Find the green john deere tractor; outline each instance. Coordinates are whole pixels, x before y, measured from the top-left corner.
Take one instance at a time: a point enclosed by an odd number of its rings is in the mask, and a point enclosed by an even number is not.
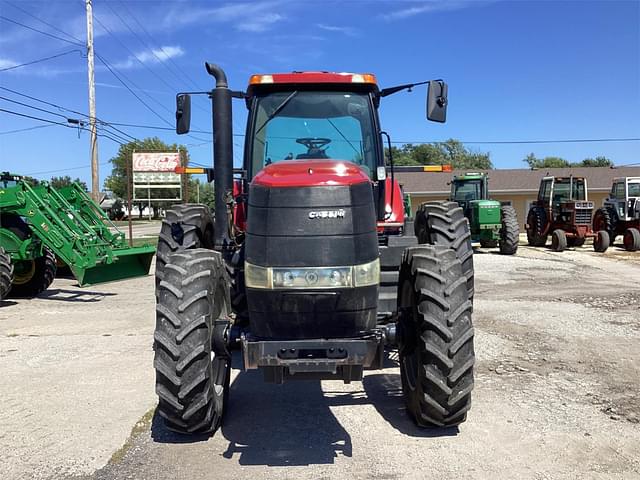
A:
[[[450,200],[456,202],[463,208],[464,214],[469,222],[473,241],[479,242],[483,248],[499,248],[501,254],[512,255],[517,252],[519,235],[519,227],[515,209],[510,205],[502,204],[498,201],[489,199],[488,182],[488,176],[484,173],[467,173],[454,177],[451,183],[451,193]]]
[[[8,296],[28,298],[34,297],[48,288],[55,278],[57,258],[68,266],[81,286],[147,275],[155,252],[154,245],[128,247],[123,233],[119,232],[100,208],[77,183],[57,190],[46,182],[31,186],[22,176],[0,172],[0,301]]]

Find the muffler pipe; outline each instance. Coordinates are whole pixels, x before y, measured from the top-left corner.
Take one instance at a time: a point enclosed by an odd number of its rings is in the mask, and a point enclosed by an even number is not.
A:
[[[226,74],[220,66],[206,62],[205,66],[208,73],[216,79],[216,87],[211,93],[213,116],[213,126],[214,144],[213,155],[215,199],[214,240],[216,250],[222,250],[229,242],[229,225],[227,204],[232,196],[233,170],[232,112],[232,96],[228,86]]]

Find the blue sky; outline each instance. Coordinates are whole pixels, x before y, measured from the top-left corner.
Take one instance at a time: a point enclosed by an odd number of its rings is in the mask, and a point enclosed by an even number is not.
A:
[[[212,84],[202,65],[205,60],[222,64],[234,89],[244,89],[250,74],[310,70],[371,72],[377,75],[381,87],[442,77],[449,83],[449,108],[447,125],[424,121],[425,89],[384,98],[380,112],[382,123],[394,141],[437,141],[452,137],[470,142],[515,140],[640,137],[640,1],[468,1],[460,0],[404,1],[292,1],[282,0],[247,2],[189,1],[94,1],[96,50],[155,113],[146,108],[96,58],[97,116],[103,121],[168,127],[173,125],[174,96],[177,90],[210,89]],[[78,46],[48,37],[0,18],[0,69],[50,56],[65,54],[42,63],[0,72],[0,86],[83,113],[88,111],[86,62]],[[0,112],[0,168],[43,178],[65,174],[89,179],[89,133],[56,126],[6,134],[42,123]],[[490,152],[496,168],[524,167],[522,160],[530,151],[539,156],[558,155],[573,161],[604,154],[619,164],[640,162],[640,142],[521,145],[469,144],[470,148]],[[37,2],[0,0],[0,15],[57,36],[84,40],[86,33],[83,0]],[[210,136],[202,133],[180,138],[172,132],[122,126],[121,130],[134,137],[158,136],[165,141],[189,144],[193,162],[211,164]],[[194,99],[192,129],[210,130],[209,102],[203,97]],[[100,181],[110,173],[108,161],[116,152],[119,145],[106,138],[99,138]],[[66,119],[0,99],[0,108],[57,121]],[[1,89],[0,96],[44,108],[68,117],[79,117]],[[243,102],[234,102],[234,132],[242,135],[246,113]],[[238,136],[235,157],[241,159],[242,138]]]

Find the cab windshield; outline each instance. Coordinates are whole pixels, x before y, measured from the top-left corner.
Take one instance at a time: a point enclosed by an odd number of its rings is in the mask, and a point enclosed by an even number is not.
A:
[[[460,202],[464,202],[482,199],[483,197],[482,186],[482,182],[479,178],[478,180],[462,180],[454,181],[453,186],[454,194],[453,196],[455,201]]]
[[[290,91],[269,94],[258,98],[255,107],[251,157],[252,176],[266,165],[296,159],[332,159],[338,161],[348,161],[359,165],[370,175],[375,172],[376,162],[372,107],[369,95],[350,92],[340,92]]]
[[[640,182],[634,182],[628,184],[628,196],[631,197],[640,197]]]
[[[582,201],[586,199],[584,180],[578,179],[564,179],[555,181],[553,197],[553,202],[558,204],[563,201],[574,200]]]

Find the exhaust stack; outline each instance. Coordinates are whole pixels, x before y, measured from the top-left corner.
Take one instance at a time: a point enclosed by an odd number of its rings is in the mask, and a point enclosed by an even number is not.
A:
[[[232,95],[229,89],[226,74],[220,66],[206,62],[205,66],[208,73],[216,79],[216,87],[212,92],[214,150],[213,154],[215,201],[214,241],[216,250],[221,250],[229,241],[229,223],[227,205],[228,199],[232,193],[233,171],[232,115]]]

